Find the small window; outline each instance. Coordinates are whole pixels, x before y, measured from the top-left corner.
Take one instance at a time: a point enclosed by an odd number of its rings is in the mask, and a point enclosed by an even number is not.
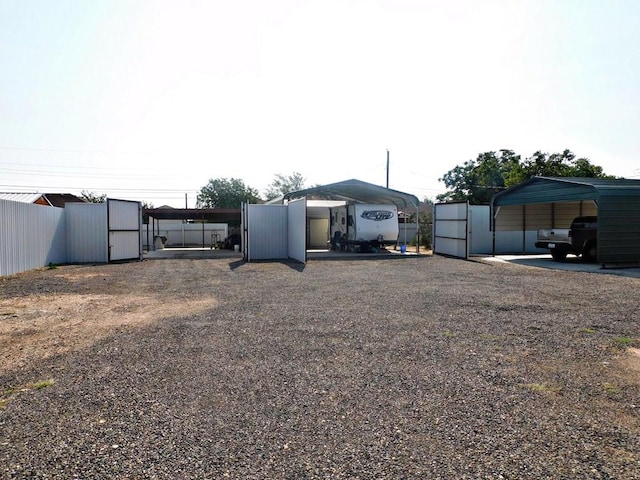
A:
[[[350,215],[348,217],[348,226],[353,226],[353,217],[354,216]]]

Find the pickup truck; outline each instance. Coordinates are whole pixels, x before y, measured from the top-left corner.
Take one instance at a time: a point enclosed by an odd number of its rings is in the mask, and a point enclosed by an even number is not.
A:
[[[557,261],[563,261],[569,253],[580,256],[586,261],[595,261],[597,254],[597,216],[584,216],[573,219],[570,229],[539,229],[535,246],[538,248],[545,248],[549,249],[553,259]]]

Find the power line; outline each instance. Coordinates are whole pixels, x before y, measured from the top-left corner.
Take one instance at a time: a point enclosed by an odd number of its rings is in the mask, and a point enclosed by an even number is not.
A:
[[[0,146],[0,150],[13,151],[29,151],[53,153],[70,153],[110,155],[149,155],[158,154],[155,152],[133,152],[119,151],[97,150],[88,150],[66,149],[38,148],[32,147]]]
[[[151,179],[156,180],[163,180],[161,179],[172,180],[176,177],[166,176],[150,175],[142,174],[131,174],[128,171],[124,177],[122,172],[118,173],[93,173],[71,172],[47,171],[23,170],[19,170],[0,168],[0,173],[5,173],[9,175],[24,177],[40,177],[44,176],[51,177],[56,177],[91,178],[116,178],[123,181],[130,180],[147,180]]]
[[[90,186],[79,187],[77,186],[60,186],[56,185],[54,188],[57,190],[63,189],[76,190],[80,189],[87,190],[100,190],[102,189],[110,191],[133,192],[166,193],[164,192],[173,193],[184,193],[199,192],[199,190],[195,190],[192,188],[179,189],[179,188],[164,189],[160,188],[122,188],[118,187],[112,188],[110,187],[106,188],[102,187],[98,188]],[[0,188],[10,188],[33,189],[52,189],[51,185],[8,185],[0,185]]]

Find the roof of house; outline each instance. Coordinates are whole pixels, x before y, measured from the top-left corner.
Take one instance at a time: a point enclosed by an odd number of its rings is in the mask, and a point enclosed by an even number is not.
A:
[[[51,206],[63,208],[65,204],[70,202],[79,203],[85,203],[85,200],[72,194],[66,193],[37,193],[29,192],[25,193],[19,192],[0,192],[0,200],[7,200],[25,203],[35,203],[42,198],[43,203]]]
[[[30,193],[8,192],[0,192],[0,200],[6,200],[24,203],[33,203],[43,196],[41,193]]]

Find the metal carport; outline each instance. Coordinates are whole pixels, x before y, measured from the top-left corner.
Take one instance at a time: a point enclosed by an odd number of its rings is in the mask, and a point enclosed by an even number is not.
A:
[[[495,195],[491,200],[492,228],[494,235],[494,255],[496,250],[495,240],[497,231],[514,230],[521,229],[524,252],[538,228],[568,228],[574,216],[598,214],[597,254],[598,262],[602,264],[623,264],[640,262],[640,180],[561,177],[534,177],[520,184]]]
[[[416,217],[416,221],[419,222],[419,199],[413,195],[373,184],[354,179],[344,181],[310,188],[289,193],[283,196],[283,202],[301,198],[306,198],[309,200],[339,200],[351,202],[378,204],[392,204],[396,206],[398,210],[407,213],[408,210],[415,209]]]
[[[203,227],[202,234],[202,247],[205,248],[204,222],[226,223],[236,226],[240,226],[241,216],[241,209],[207,208],[200,209],[178,208],[144,208],[142,214],[146,214],[152,222],[152,234],[155,238],[156,228],[156,221],[163,220],[191,220],[201,222]]]

